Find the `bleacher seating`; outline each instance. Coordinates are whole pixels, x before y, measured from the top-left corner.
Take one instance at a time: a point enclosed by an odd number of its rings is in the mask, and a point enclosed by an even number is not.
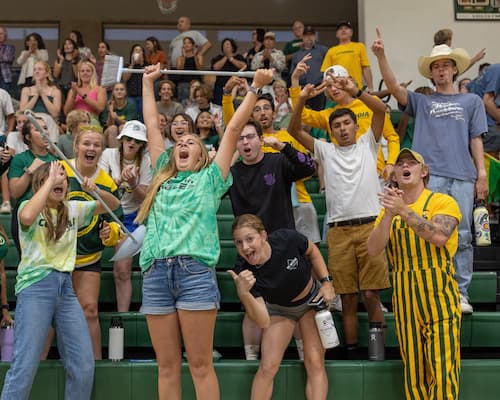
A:
[[[143,399],[156,398],[157,369],[145,317],[138,312],[142,297],[142,274],[136,266],[132,273],[132,312],[117,314],[111,257],[114,249],[108,248],[104,252],[102,265],[99,320],[100,318],[104,357],[107,353],[108,334],[111,318],[118,315],[122,317],[125,333],[125,360],[120,362],[97,361],[93,399]],[[500,399],[500,381],[497,376],[500,369],[500,321],[498,285],[498,271],[500,267],[500,246],[475,248],[474,272],[469,292],[475,311],[472,315],[465,315],[462,320],[461,343],[463,356],[461,378],[461,400],[494,400]],[[249,398],[251,382],[259,363],[244,361],[241,328],[243,314],[232,279],[226,271],[234,266],[237,253],[231,237],[231,225],[234,218],[229,197],[222,200],[218,215],[218,223],[221,247],[221,256],[217,266],[217,276],[221,297],[221,309],[217,316],[214,346],[223,356],[215,365],[221,388],[222,399]],[[339,348],[328,351],[326,363],[331,395],[339,400],[350,399],[370,400],[381,399],[394,400],[403,398],[402,366],[399,357],[393,314],[389,312],[386,316],[387,323],[386,340],[388,360],[381,362],[368,362],[364,356],[354,361],[345,360],[345,356]],[[296,359],[296,352],[289,348],[275,381],[273,399],[304,399],[305,373],[302,363]],[[41,364],[33,387],[31,399],[62,399],[64,395],[64,373],[61,362],[49,359]],[[11,240],[9,253],[5,260],[8,281],[7,294],[9,303],[15,305],[14,287],[18,257]],[[318,221],[322,224],[326,208],[324,194],[319,193],[319,181],[311,178],[306,184],[318,213]],[[366,350],[368,324],[367,315],[360,301],[359,312],[359,342],[362,351]],[[187,364],[184,364],[182,374],[183,398],[194,399],[195,395]],[[381,294],[381,301],[390,308],[392,292],[390,288]],[[341,313],[333,313],[339,336],[343,337]],[[0,215],[0,222],[6,231],[10,233],[10,216]],[[0,363],[0,382],[8,368],[8,363]],[[327,247],[322,242],[319,249],[326,261]],[[477,382],[481,382],[481,396],[477,396]],[[138,266],[138,255],[133,264]],[[293,340],[289,347],[294,347]]]

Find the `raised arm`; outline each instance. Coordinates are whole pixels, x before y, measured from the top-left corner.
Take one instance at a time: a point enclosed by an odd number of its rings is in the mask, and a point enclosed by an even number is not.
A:
[[[288,130],[289,133],[306,148],[313,153],[314,151],[314,138],[302,129],[301,123],[301,119],[302,111],[304,108],[306,100],[315,96],[316,88],[311,84],[307,84],[302,90],[296,103],[289,123]]]
[[[256,91],[272,81],[273,77],[273,69],[258,69],[255,75],[251,86],[257,90],[249,90],[245,96],[244,100],[238,108],[229,122],[226,128],[214,161],[215,161],[221,170],[224,180],[227,176],[231,165],[231,160],[235,150],[237,141],[244,126],[250,117],[258,97]]]
[[[376,57],[378,61],[380,71],[383,79],[387,87],[390,92],[397,100],[401,105],[406,106],[407,102],[407,89],[399,84],[390,66],[385,54],[385,50],[384,45],[379,28],[376,29],[377,37],[371,47],[372,51]]]
[[[143,78],[143,112],[144,122],[147,128],[148,148],[151,160],[151,165],[155,168],[158,157],[165,151],[164,144],[160,129],[155,97],[154,90],[154,81],[160,77],[160,65],[158,62],[156,65],[146,66]]]
[[[371,126],[376,141],[378,142],[382,134],[384,123],[386,117],[385,110],[385,106],[379,98],[361,90],[359,90],[355,82],[351,79],[342,77],[332,78],[335,86],[349,93],[353,98],[357,98],[362,101],[365,105],[373,111]]]

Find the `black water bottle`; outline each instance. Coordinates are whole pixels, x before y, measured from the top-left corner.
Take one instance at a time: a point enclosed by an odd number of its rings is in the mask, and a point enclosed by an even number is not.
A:
[[[369,361],[381,361],[385,360],[385,353],[384,332],[382,322],[369,322],[368,341],[368,345]]]

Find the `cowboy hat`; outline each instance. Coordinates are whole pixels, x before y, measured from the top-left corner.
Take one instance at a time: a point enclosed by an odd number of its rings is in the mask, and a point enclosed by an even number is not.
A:
[[[441,45],[434,46],[429,57],[421,56],[418,60],[418,67],[420,74],[427,78],[431,79],[431,74],[430,67],[433,62],[439,60],[446,59],[450,59],[454,61],[459,74],[463,73],[470,65],[470,57],[466,50],[459,48],[451,49],[446,43]]]

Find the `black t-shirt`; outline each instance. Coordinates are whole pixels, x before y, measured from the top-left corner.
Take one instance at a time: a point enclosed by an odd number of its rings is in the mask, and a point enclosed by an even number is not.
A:
[[[283,228],[295,229],[291,196],[291,186],[294,181],[311,175],[315,170],[309,155],[298,157],[299,152],[287,144],[281,153],[265,153],[263,159],[256,164],[246,165],[241,160],[231,167],[231,172],[233,176],[233,184],[229,190],[233,211],[235,216],[247,213],[255,214],[262,220],[268,234]]]
[[[240,70],[233,64],[228,59],[223,66],[219,71],[236,72]],[[222,76],[218,75],[216,78],[215,85],[218,86],[224,86],[231,76]],[[225,55],[219,54],[211,60],[211,67],[213,71],[213,65],[222,59]],[[239,61],[246,62],[245,58],[241,54],[236,54],[233,58]]]
[[[274,304],[285,306],[290,306],[292,300],[304,290],[311,278],[312,272],[312,268],[310,263],[305,254],[308,247],[308,239],[303,235],[294,230],[284,229],[280,229],[268,235],[268,240],[272,250],[271,258],[264,264],[260,266],[253,266],[244,261],[242,265],[236,269],[238,273],[246,269],[252,271],[256,279],[256,284],[252,287],[251,292],[254,297],[262,297],[267,302]]]

